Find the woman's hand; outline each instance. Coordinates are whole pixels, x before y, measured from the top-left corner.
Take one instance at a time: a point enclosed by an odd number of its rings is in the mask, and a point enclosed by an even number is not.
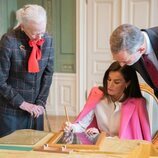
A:
[[[65,132],[72,132],[72,123],[70,122],[65,122],[62,126],[62,130]]]
[[[62,140],[63,145],[64,144],[72,144],[73,142],[74,137],[74,133],[72,132],[64,132]]]
[[[86,132],[88,135],[99,134],[99,130],[96,128],[90,128],[86,130]]]

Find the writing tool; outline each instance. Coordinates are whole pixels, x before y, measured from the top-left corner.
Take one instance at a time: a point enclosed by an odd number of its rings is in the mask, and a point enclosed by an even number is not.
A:
[[[68,122],[70,122],[67,110],[66,106],[64,106],[66,118]]]

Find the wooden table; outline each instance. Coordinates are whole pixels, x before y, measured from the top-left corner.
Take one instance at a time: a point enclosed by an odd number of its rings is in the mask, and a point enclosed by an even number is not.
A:
[[[42,146],[53,136],[53,133],[44,133],[45,135],[39,140],[34,144],[30,145],[26,145],[27,140],[31,140],[31,136],[26,133],[30,133],[30,130],[20,130],[21,131],[16,131],[15,133],[10,135],[6,137],[0,138],[0,158],[53,158],[82,158],[132,158],[146,158],[151,157],[149,158],[154,158],[158,157],[158,149],[154,148],[151,143],[145,141],[131,140],[121,140],[117,138],[106,138],[104,143],[102,147],[99,151],[88,151],[84,150],[67,154],[63,153],[46,152],[36,151],[32,150],[32,149],[37,147]],[[17,141],[18,144],[13,144],[14,141]],[[5,142],[8,144],[3,144],[3,142]],[[24,131],[25,131],[25,135],[23,135]],[[34,133],[32,136],[34,137]],[[38,133],[36,136],[38,137]],[[22,143],[24,144],[19,144]]]

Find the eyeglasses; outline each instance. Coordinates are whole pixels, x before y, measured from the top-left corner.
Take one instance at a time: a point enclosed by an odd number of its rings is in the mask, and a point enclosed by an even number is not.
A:
[[[36,32],[36,29],[33,29],[31,26],[31,28],[27,26],[23,26],[23,30],[30,39],[39,39],[43,37],[45,33],[46,32],[38,32],[38,28]],[[39,31],[40,31],[40,30],[39,29]],[[41,31],[42,31],[42,30],[41,29]]]

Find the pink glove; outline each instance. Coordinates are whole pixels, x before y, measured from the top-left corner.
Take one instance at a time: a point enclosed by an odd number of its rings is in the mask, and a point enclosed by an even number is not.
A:
[[[40,115],[44,114],[45,110],[43,106],[37,105],[39,106],[37,106],[40,112]]]
[[[37,118],[44,113],[44,109],[43,106],[38,105],[40,106],[38,106],[34,104],[29,103],[24,101],[20,106],[21,109],[26,111],[30,113],[32,117],[33,115],[36,119]]]
[[[24,101],[20,106],[20,110],[21,109],[28,112],[32,115],[33,115],[33,109],[35,105]]]
[[[35,107],[37,108],[34,110],[37,110],[37,115],[34,116],[38,118],[40,115],[44,114],[45,109],[43,108],[45,107],[39,105]]]

